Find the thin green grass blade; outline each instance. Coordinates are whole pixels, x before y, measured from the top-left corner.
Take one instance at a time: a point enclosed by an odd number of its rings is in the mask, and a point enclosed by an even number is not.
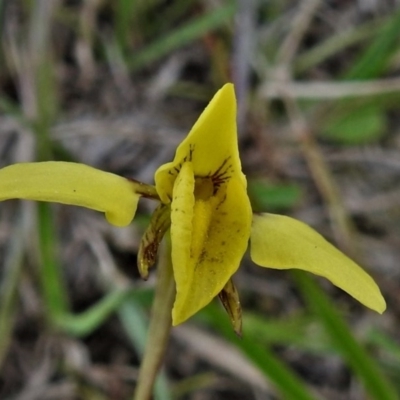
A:
[[[400,382],[398,378],[400,375],[400,344],[398,343],[392,338],[378,328],[379,329],[374,329],[368,333],[366,338],[369,344],[378,348],[380,353],[382,356],[382,365],[384,369],[386,376],[391,378],[392,381],[398,392],[400,393]]]
[[[193,9],[193,4],[197,0],[176,0],[171,2],[169,6],[164,9],[162,14],[155,15],[153,19],[148,33],[151,35],[156,35],[160,31],[160,27],[169,26],[172,31],[176,25],[176,21],[180,21],[187,20],[187,16],[191,14]]]
[[[52,51],[51,41],[53,18],[57,12],[58,2],[50,2],[43,0],[39,0],[34,2],[29,3],[28,7],[30,16],[29,21],[28,34],[25,45],[27,48],[29,66],[24,68],[32,70],[31,77],[33,89],[29,115],[25,116],[31,120],[34,132],[36,137],[37,157],[40,161],[46,161],[52,158],[52,141],[50,135],[50,128],[55,121],[59,110],[57,79],[56,78],[56,68]]]
[[[128,0],[119,0],[115,2],[116,11],[115,9],[115,33],[117,41],[120,47],[123,52],[128,46],[128,42],[129,34],[132,22],[134,18],[135,12],[135,7],[136,1]]]
[[[372,359],[365,349],[357,340],[353,335],[333,305],[329,301],[324,293],[310,277],[300,271],[293,271],[293,274],[304,297],[309,307],[324,325],[332,340],[348,364],[359,377],[361,378],[370,397],[379,400],[393,400],[398,399],[398,395],[392,385],[385,377],[375,361]]]
[[[48,63],[43,62],[37,70],[36,80],[37,78],[37,97],[38,117],[31,122],[35,133],[37,141],[37,157],[39,161],[46,161],[53,158],[53,154],[52,141],[50,135],[50,128],[55,120],[58,109],[57,107],[55,82],[54,82],[52,65],[48,59]]]
[[[342,108],[337,107],[338,112],[332,111],[331,115],[325,119],[321,133],[322,137],[347,145],[352,145],[373,143],[378,141],[387,131],[387,124],[386,110],[383,103],[379,103],[375,100],[358,102],[348,100],[344,103]]]
[[[265,180],[257,179],[250,179],[248,182],[248,191],[252,205],[253,211],[264,210],[269,210],[269,212],[277,212],[293,208],[297,204],[302,200],[302,192],[300,186],[293,184],[277,184],[271,183]]]
[[[41,259],[41,270],[39,271],[44,300],[45,304],[46,314],[51,323],[55,323],[61,319],[68,311],[68,307],[66,291],[63,282],[61,268],[57,259],[57,242],[50,205],[46,203],[38,203],[38,221],[39,243]]]
[[[243,316],[243,325],[246,329],[246,337],[261,345],[274,346],[274,345],[293,346],[298,349],[315,354],[331,354],[338,353],[329,337],[314,317],[303,314],[296,315],[280,319],[272,318],[267,318],[263,315],[246,312]],[[313,341],[308,340],[312,333]]]
[[[171,52],[201,37],[211,30],[218,28],[234,17],[236,9],[236,3],[229,0],[229,3],[215,10],[210,11],[197,19],[175,30],[149,45],[141,51],[135,54],[128,62],[129,69],[137,70],[161,58]]]
[[[211,387],[215,387],[216,384],[218,386],[219,378],[216,372],[208,371],[210,372],[201,372],[189,377],[183,379],[178,382],[174,382],[173,393],[174,399],[181,399],[185,396],[195,396],[195,394],[201,390],[206,390]]]
[[[113,312],[117,310],[130,294],[131,292],[127,290],[114,290],[107,294],[87,310],[79,314],[74,314],[68,313],[60,315],[58,319],[55,321],[56,327],[71,335],[77,336],[79,337],[88,335],[100,326]]]
[[[267,346],[262,346],[256,343],[251,337],[247,337],[245,332],[242,338],[238,338],[232,329],[221,309],[211,305],[204,310],[209,318],[209,323],[223,335],[226,339],[232,343],[244,353],[275,386],[285,400],[311,400],[315,398],[307,387],[296,374],[289,369],[282,361],[271,352]]]
[[[375,20],[367,22],[359,26],[352,27],[335,35],[329,37],[325,40],[317,44],[312,48],[304,50],[304,52],[298,55],[295,60],[293,65],[293,69],[296,74],[300,74],[315,66],[351,46],[375,36],[377,32],[379,32],[383,25],[387,23],[388,17],[383,20]]]
[[[1,94],[0,95],[0,111],[7,115],[11,115],[22,122],[24,119],[20,108],[18,104],[3,93]]]
[[[27,228],[27,216],[26,208],[22,208],[22,211],[18,217],[13,231],[10,240],[6,253],[2,273],[2,279],[0,287],[0,370],[6,355],[8,347],[10,343],[14,324],[19,283],[23,264],[22,260],[23,256],[24,241],[24,232]]]
[[[368,341],[372,344],[377,345],[391,355],[396,361],[400,370],[400,344],[397,343],[386,334],[386,333],[379,330],[373,330],[367,337]]]
[[[400,33],[400,12],[397,12],[381,29],[371,44],[358,60],[352,64],[351,68],[345,73],[344,78],[347,79],[370,79],[379,76],[387,66],[389,60],[392,55],[398,48],[398,40]]]

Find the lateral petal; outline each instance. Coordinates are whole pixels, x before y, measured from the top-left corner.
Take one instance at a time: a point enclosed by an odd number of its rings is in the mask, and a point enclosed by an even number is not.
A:
[[[131,222],[135,214],[140,195],[134,191],[135,184],[124,178],[117,175],[99,170],[83,164],[66,162],[51,162],[26,163],[16,164],[0,169],[0,200],[15,199],[26,199],[30,200],[54,202],[85,207],[91,209],[104,212],[108,221],[112,224],[118,226],[126,226]]]
[[[306,224],[289,217],[272,214],[259,214],[253,216],[253,220],[251,232],[251,258],[257,264],[263,267],[278,269],[286,269],[295,268],[305,270],[324,277],[366,306],[380,313],[384,311],[386,307],[385,301],[378,287],[374,281],[363,269],[328,242],[318,233]]]

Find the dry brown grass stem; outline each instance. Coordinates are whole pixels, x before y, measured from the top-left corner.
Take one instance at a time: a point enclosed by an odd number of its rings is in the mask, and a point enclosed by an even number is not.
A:
[[[327,205],[331,222],[332,229],[336,240],[340,247],[344,249],[347,253],[357,259],[357,252],[353,236],[353,227],[343,203],[340,193],[334,178],[320,149],[314,138],[310,129],[296,102],[290,95],[286,93],[283,98],[290,122],[291,128],[300,145],[314,181],[322,197]]]
[[[400,91],[400,78],[388,78],[386,79],[373,80],[362,82],[331,82],[327,81],[323,82],[305,82],[271,81],[267,82],[260,88],[259,93],[260,97],[270,99],[282,97],[282,93],[289,92],[293,98],[318,99],[325,99],[329,100],[350,97],[370,96],[396,92]]]
[[[271,395],[275,394],[274,388],[267,382],[265,378],[255,366],[236,348],[212,334],[200,329],[186,325],[181,325],[172,331],[173,336],[186,345],[196,354],[208,363],[216,366],[234,377],[238,380],[246,383],[261,391],[264,395],[267,393]]]
[[[271,87],[276,86],[275,95],[283,100],[294,136],[301,146],[302,152],[318,189],[328,208],[333,232],[337,243],[348,253],[356,257],[352,231],[352,226],[345,209],[335,181],[320,149],[314,138],[310,128],[295,99],[295,95],[291,90],[292,83],[291,64],[308,29],[314,15],[321,2],[317,0],[308,0],[302,2],[292,23],[291,28],[283,42],[276,58],[276,65],[271,75],[271,79],[264,84],[260,92],[262,97],[273,97],[265,95],[271,93]]]
[[[277,55],[276,62],[279,65],[286,65],[291,64],[303,37],[308,28],[313,17],[318,7],[321,3],[321,0],[306,0],[299,3],[299,9],[296,16],[292,22],[290,31],[283,42]]]

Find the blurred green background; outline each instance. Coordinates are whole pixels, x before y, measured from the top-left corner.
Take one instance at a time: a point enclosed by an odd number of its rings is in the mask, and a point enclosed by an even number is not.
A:
[[[325,281],[303,274],[255,268],[247,257],[234,279],[240,293],[244,314],[243,339],[235,338],[229,321],[217,301],[182,326],[173,329],[170,345],[155,393],[156,400],[283,399],[396,399],[400,397],[400,136],[400,8],[394,1],[242,0],[0,0],[0,165],[37,160],[74,160],[151,184],[156,167],[172,158],[174,150],[217,89],[229,81],[234,81],[238,100],[238,120],[241,157],[254,210],[289,214],[310,224],[365,267],[380,285],[389,307],[382,317],[363,307]],[[101,214],[73,207],[12,201],[0,203],[0,398],[10,400],[58,399],[123,400],[131,398],[146,336],[154,275],[146,282],[141,281],[136,270],[137,246],[154,205],[143,200],[132,226],[121,229],[108,226]]]

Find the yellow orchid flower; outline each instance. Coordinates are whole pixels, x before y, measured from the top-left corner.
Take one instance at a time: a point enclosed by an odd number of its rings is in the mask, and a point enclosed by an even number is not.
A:
[[[246,179],[242,172],[238,149],[236,129],[236,104],[233,85],[225,85],[216,95],[195,124],[187,137],[178,147],[173,161],[162,166],[156,171],[155,178],[156,188],[162,202],[171,204],[171,227],[172,261],[177,293],[173,311],[173,324],[179,324],[209,303],[215,296],[219,294],[237,269],[246,250],[251,230],[252,212],[250,202],[246,190]]]
[[[158,245],[166,231],[170,228],[172,252],[171,256],[176,287],[176,298],[172,313],[173,325],[180,324],[197,312],[218,295],[234,320],[240,314],[236,291],[230,279],[238,267],[250,241],[250,254],[253,261],[263,267],[279,269],[298,268],[326,278],[369,308],[382,313],[386,306],[379,289],[371,277],[359,266],[329,243],[313,229],[299,221],[285,216],[270,214],[253,214],[246,190],[246,178],[242,172],[238,149],[236,126],[236,103],[233,84],[226,84],[213,98],[182,143],[178,146],[174,160],[159,167],[155,174],[155,187],[134,181],[80,164],[61,162],[30,163],[11,165],[0,170],[0,200],[18,198],[78,205],[104,212],[110,223],[119,226],[128,225],[134,217],[139,197],[144,196],[160,201],[142,241],[139,257],[139,271],[146,278],[148,268],[155,262]]]

